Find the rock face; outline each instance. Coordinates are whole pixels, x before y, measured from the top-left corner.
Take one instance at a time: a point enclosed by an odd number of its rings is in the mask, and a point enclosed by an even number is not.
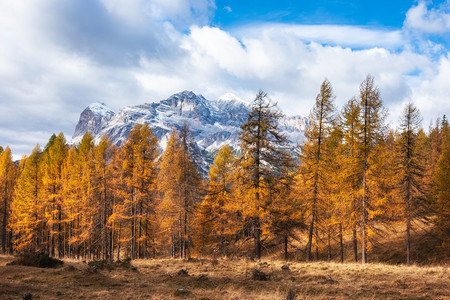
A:
[[[216,100],[207,100],[202,95],[197,95],[190,91],[184,91],[159,102],[149,103],[121,108],[117,114],[103,103],[94,103],[88,106],[81,114],[72,139],[72,145],[80,142],[83,135],[90,130],[98,142],[104,134],[109,136],[112,142],[120,146],[127,138],[128,134],[135,124],[149,124],[159,141],[161,150],[166,146],[168,135],[173,128],[179,129],[186,122],[193,132],[195,140],[205,159],[205,166],[212,162],[213,153],[226,143],[233,148],[238,148],[240,126],[247,121],[247,116],[251,109],[250,104],[229,93]],[[280,122],[280,129],[288,138],[292,146],[303,143],[304,137],[304,131],[307,125],[307,118],[299,116],[285,117]]]

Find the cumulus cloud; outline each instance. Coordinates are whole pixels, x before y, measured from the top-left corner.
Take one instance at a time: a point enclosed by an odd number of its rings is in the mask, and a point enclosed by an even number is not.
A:
[[[432,33],[437,34],[441,33],[450,32],[450,1],[448,1],[439,8],[433,8],[429,9],[427,6],[427,2],[423,1],[420,1],[417,6],[412,7],[406,14],[405,26],[411,29],[426,33]]]
[[[359,84],[369,73],[373,75],[394,120],[398,117],[398,107],[407,101],[416,102],[426,121],[449,109],[450,93],[447,82],[450,75],[450,65],[447,45],[432,43],[446,54],[437,58],[410,46],[409,35],[404,33],[420,23],[410,20],[436,20],[443,10],[430,10],[421,3],[409,11],[404,31],[352,26],[268,24],[253,24],[228,31],[209,25],[215,6],[213,0],[96,0],[69,0],[64,2],[53,0],[0,1],[0,82],[0,146],[10,145],[17,157],[30,152],[37,142],[44,146],[51,134],[62,131],[69,140],[80,113],[90,102],[101,101],[116,110],[120,107],[163,99],[182,90],[192,90],[212,100],[227,92],[231,92],[246,100],[252,100],[259,89],[266,90],[286,113],[308,115],[323,79],[328,78],[334,87],[338,105],[343,105],[348,99],[357,94]],[[418,8],[426,11],[420,14]]]

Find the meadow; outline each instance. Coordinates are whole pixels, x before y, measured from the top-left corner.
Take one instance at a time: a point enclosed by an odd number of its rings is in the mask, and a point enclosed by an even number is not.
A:
[[[202,299],[386,299],[450,299],[450,278],[447,265],[421,266],[391,265],[376,263],[361,264],[328,262],[286,262],[279,260],[219,259],[193,259],[189,260],[173,259],[136,260],[128,264],[89,264],[83,261],[66,259],[64,265],[54,269],[6,264],[14,260],[13,256],[0,256],[0,299],[21,299],[26,294],[30,293],[33,299]],[[267,277],[255,277],[255,270],[263,272]],[[288,266],[287,270],[282,269],[283,265]]]

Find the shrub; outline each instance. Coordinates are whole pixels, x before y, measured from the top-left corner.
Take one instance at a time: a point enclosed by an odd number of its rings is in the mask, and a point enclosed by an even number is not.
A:
[[[61,260],[50,257],[47,253],[40,253],[42,252],[35,253],[27,252],[29,253],[24,253],[19,256],[19,258],[8,264],[11,265],[19,265],[36,267],[43,268],[56,268],[65,263]]]

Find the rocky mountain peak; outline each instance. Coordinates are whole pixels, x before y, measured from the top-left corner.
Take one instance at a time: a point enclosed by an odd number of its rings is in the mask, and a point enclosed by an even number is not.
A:
[[[204,155],[206,169],[212,163],[213,155],[222,145],[226,144],[236,149],[239,147],[239,138],[240,126],[246,122],[251,108],[249,103],[230,93],[224,95],[215,100],[207,100],[202,95],[198,95],[190,91],[183,91],[158,102],[146,103],[141,105],[122,107],[117,114],[102,103],[94,103],[88,106],[81,114],[72,139],[72,144],[77,144],[85,133],[90,131],[98,142],[104,134],[108,135],[113,143],[120,145],[127,139],[128,134],[135,124],[148,124],[160,142],[161,152],[165,147],[168,135],[173,128],[180,129],[186,122],[191,129],[198,147]],[[305,129],[307,125],[307,119],[301,116],[285,117],[280,122],[280,128],[287,137],[293,147],[303,143]]]
[[[103,103],[98,102],[94,102],[87,107],[85,109],[81,114],[78,124],[77,124],[74,132],[74,136],[82,135],[89,131],[94,135],[98,134],[103,126],[106,125],[109,120],[117,114],[114,111],[108,107]]]

